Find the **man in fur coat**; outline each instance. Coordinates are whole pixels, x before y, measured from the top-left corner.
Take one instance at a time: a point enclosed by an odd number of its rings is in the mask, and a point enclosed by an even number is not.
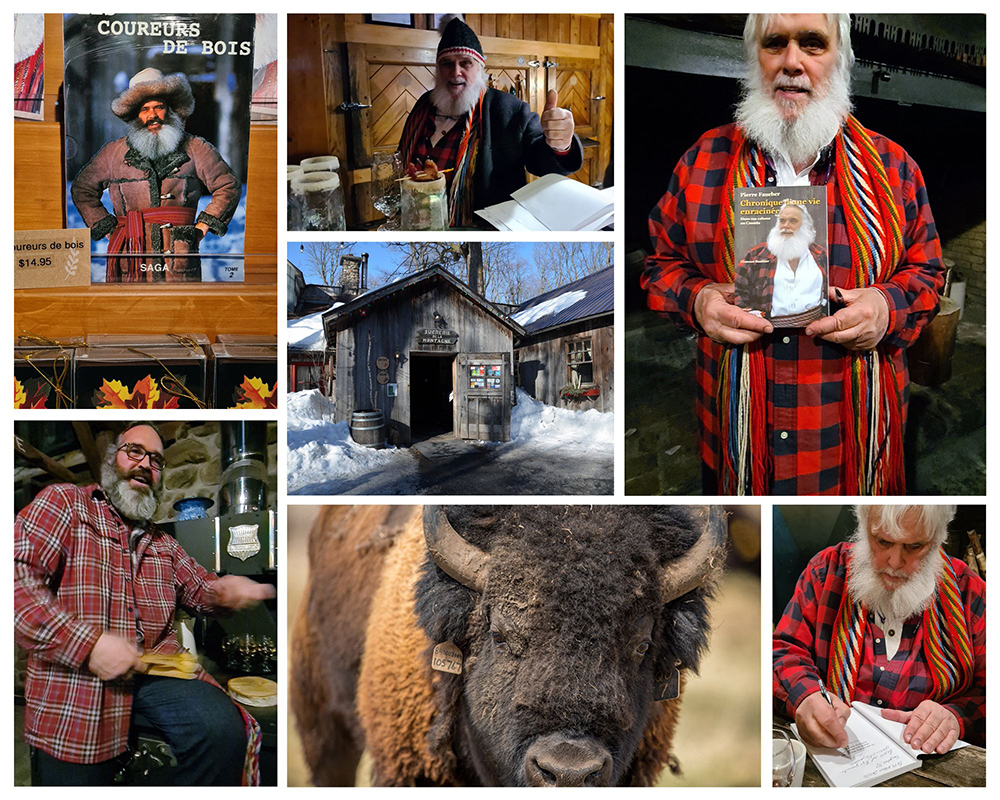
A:
[[[126,89],[111,103],[111,111],[130,126],[126,136],[106,144],[74,179],[70,195],[95,240],[108,237],[107,281],[201,281],[200,259],[182,257],[198,252],[200,240],[209,232],[224,235],[241,199],[241,183],[213,145],[201,138],[185,133],[184,124],[194,110],[194,98],[188,79],[181,73],[166,76],[153,67],[135,74]],[[213,196],[210,204],[194,219],[203,186]],[[110,214],[101,199],[105,188],[109,191],[114,212]],[[146,254],[139,257],[110,257],[119,253]]]
[[[574,132],[573,112],[558,107],[558,93],[550,89],[541,118],[523,101],[506,92],[487,88],[484,51],[476,35],[460,16],[445,15],[440,28],[442,34],[437,51],[435,87],[419,98],[406,120],[399,147],[404,165],[413,163],[419,168],[430,158],[440,170],[451,169],[447,174],[451,226],[474,225],[473,211],[510,199],[510,194],[526,184],[525,169],[538,177],[552,173],[568,175],[582,168],[583,155],[582,144]]]

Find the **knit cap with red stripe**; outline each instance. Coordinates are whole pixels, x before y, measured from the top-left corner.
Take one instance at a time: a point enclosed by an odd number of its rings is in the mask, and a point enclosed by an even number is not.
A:
[[[485,65],[485,59],[481,43],[476,35],[460,16],[455,16],[450,19],[442,20],[441,37],[437,50],[437,61],[444,56],[466,56],[478,61],[481,65]]]

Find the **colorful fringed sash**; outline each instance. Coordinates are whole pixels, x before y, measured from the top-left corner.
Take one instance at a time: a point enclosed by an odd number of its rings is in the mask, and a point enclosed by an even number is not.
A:
[[[905,494],[905,482],[902,455],[902,402],[898,392],[893,362],[881,346],[871,351],[852,351],[845,360],[843,405],[843,485],[845,494]],[[887,280],[903,255],[902,210],[895,204],[885,168],[867,130],[850,115],[835,139],[835,180],[827,185],[830,209],[839,201],[844,209],[851,257],[849,288],[863,288]],[[717,384],[717,404],[720,430],[719,494],[769,494],[774,473],[767,419],[767,388],[763,339],[747,345],[723,345]],[[733,196],[735,188],[764,185],[765,163],[762,151],[737,130],[737,154],[732,160],[723,190],[721,231],[716,240],[719,283],[732,283],[735,277]]]
[[[473,212],[474,176],[480,136],[484,90],[472,111],[464,118],[464,129],[457,154],[454,169],[449,182],[449,226],[472,226],[474,222]],[[412,133],[408,141],[400,141],[400,150],[404,167],[410,163],[426,128],[428,118],[435,113],[428,94],[423,96],[412,109],[411,115],[416,115],[412,123],[407,126]]]
[[[965,691],[971,683],[974,672],[971,638],[967,628],[954,566],[943,549],[939,549],[939,556],[945,564],[937,584],[934,601],[924,613],[922,623],[923,649],[933,688],[931,698],[940,704],[951,696]],[[827,686],[848,704],[853,699],[865,635],[868,614],[860,603],[850,600],[846,582],[845,589],[834,627],[829,655]],[[851,565],[848,561],[848,578]]]

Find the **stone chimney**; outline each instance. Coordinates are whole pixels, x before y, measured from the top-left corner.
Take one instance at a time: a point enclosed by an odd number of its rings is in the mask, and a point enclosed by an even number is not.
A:
[[[350,295],[355,295],[360,294],[361,288],[361,266],[363,262],[361,258],[351,255],[345,255],[340,258],[341,272],[341,279],[342,293]]]

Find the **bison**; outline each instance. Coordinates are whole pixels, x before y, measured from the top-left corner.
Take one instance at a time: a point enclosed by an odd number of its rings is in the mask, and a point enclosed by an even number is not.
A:
[[[290,696],[313,781],[319,785],[352,785],[362,751],[369,750],[375,785],[446,785],[567,786],[652,785],[665,767],[678,768],[670,749],[686,674],[697,669],[709,635],[708,605],[725,557],[725,514],[716,508],[652,506],[530,506],[385,507],[329,507],[317,518],[309,542],[310,574],[291,637]]]

